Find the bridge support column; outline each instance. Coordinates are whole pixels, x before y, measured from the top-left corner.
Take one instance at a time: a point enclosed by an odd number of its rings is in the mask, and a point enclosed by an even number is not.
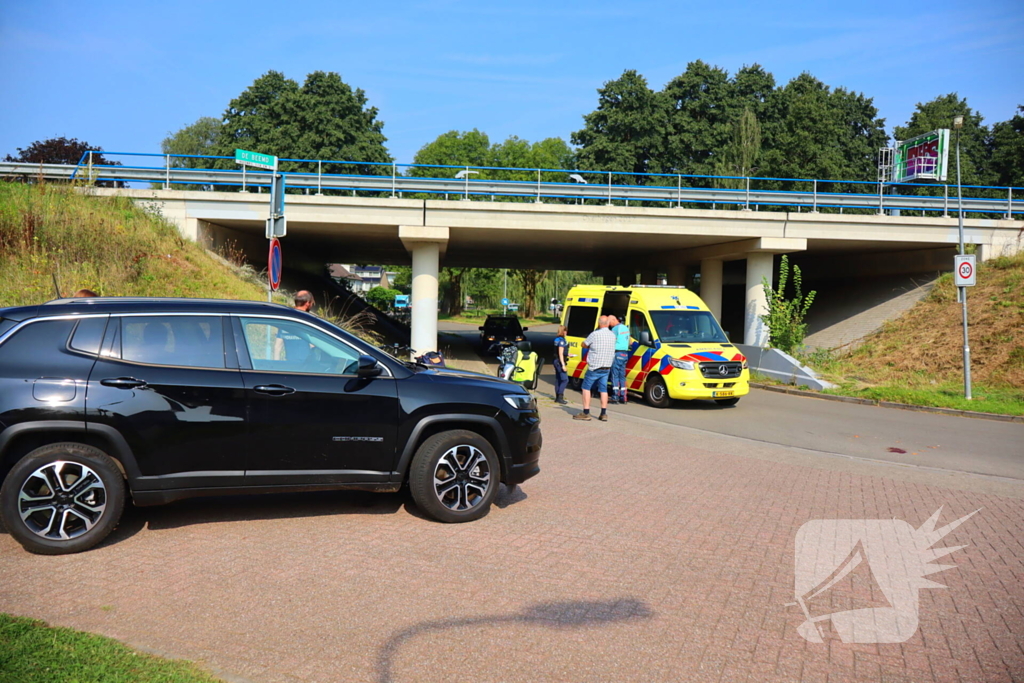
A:
[[[744,326],[744,344],[765,347],[769,340],[768,329],[759,316],[767,313],[767,302],[762,284],[762,279],[766,279],[770,286],[773,286],[773,254],[769,252],[748,252],[746,262],[746,288]]]
[[[689,280],[687,267],[682,264],[674,263],[667,266],[667,284],[674,286],[686,286]]]
[[[615,286],[617,283],[617,274],[613,271],[607,271],[602,275],[603,279],[603,284],[606,286]]]
[[[437,349],[438,284],[440,256],[447,244],[450,229],[445,227],[399,226],[399,237],[412,256],[412,288],[411,347],[419,354]]]
[[[701,261],[700,272],[700,296],[717,320],[721,320],[722,305],[723,263],[721,259],[708,258]]]
[[[623,269],[618,272],[620,285],[628,287],[636,284],[636,272],[632,269]]]
[[[656,268],[642,268],[640,274],[640,284],[649,285],[654,285],[658,284],[658,272]]]

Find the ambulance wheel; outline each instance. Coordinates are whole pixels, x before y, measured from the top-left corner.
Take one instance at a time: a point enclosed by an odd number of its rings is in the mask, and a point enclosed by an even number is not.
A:
[[[666,408],[670,406],[672,401],[669,395],[664,381],[660,375],[652,374],[648,376],[644,386],[644,394],[646,402],[653,407],[660,408]]]
[[[730,398],[720,399],[715,399],[715,403],[721,406],[731,406],[735,405],[739,402],[740,398],[738,397],[734,397]]]
[[[568,386],[571,390],[576,391],[581,391],[582,382],[581,378],[573,377],[569,377],[568,382]]]

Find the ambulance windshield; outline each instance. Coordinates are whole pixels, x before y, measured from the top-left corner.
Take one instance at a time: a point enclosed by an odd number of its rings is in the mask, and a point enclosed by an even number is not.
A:
[[[668,310],[649,311],[653,324],[662,343],[724,343],[728,341],[720,326],[711,314],[706,311]]]

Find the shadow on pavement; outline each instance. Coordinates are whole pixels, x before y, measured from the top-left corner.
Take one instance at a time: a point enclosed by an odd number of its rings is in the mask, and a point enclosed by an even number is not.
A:
[[[406,493],[380,493],[357,491],[323,491],[314,492],[261,494],[186,499],[165,505],[148,507],[136,507],[130,503],[126,504],[121,520],[117,527],[101,545],[107,545],[124,541],[148,526],[151,530],[162,530],[209,523],[311,517],[346,514],[373,515],[397,513],[407,499]]]
[[[423,622],[394,633],[379,650],[377,666],[379,683],[394,683],[392,668],[400,648],[410,640],[421,634],[439,631],[449,631],[466,627],[511,624],[528,624],[557,629],[582,628],[625,622],[636,622],[653,618],[654,612],[642,601],[632,598],[625,598],[617,600],[597,601],[576,601],[541,603],[528,607],[521,612],[512,614],[451,619]]]

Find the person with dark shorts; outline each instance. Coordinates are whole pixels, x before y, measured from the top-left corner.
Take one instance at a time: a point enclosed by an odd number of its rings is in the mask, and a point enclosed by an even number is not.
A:
[[[596,385],[599,391],[601,403],[601,413],[598,420],[607,422],[608,388],[609,372],[614,359],[615,336],[608,327],[608,317],[603,315],[599,318],[599,328],[590,334],[583,343],[583,347],[588,349],[586,360],[588,365],[582,384],[583,412],[574,415],[574,419],[588,421],[592,419],[590,415],[591,389]]]

